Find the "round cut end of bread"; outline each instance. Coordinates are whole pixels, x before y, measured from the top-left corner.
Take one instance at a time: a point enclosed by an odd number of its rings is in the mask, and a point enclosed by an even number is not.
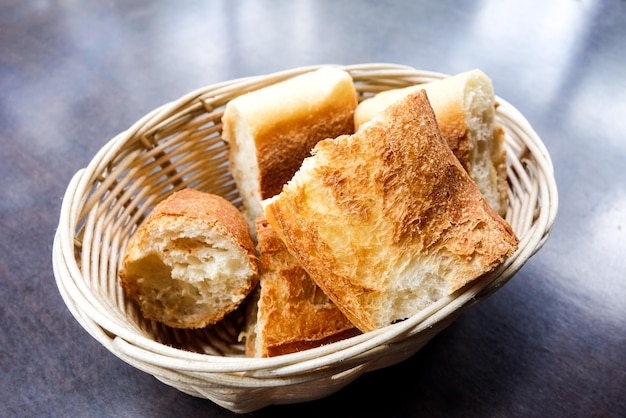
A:
[[[237,308],[258,282],[258,269],[255,251],[246,220],[236,207],[221,197],[189,189],[174,194],[157,206],[132,237],[128,245],[120,273],[121,283],[128,296],[138,303],[144,317],[178,328],[200,328],[217,322],[230,312]]]

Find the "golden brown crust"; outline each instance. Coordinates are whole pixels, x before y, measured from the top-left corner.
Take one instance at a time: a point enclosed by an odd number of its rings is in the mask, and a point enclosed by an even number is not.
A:
[[[256,218],[263,214],[259,201],[277,195],[298,169],[303,159],[309,156],[311,150],[318,141],[354,132],[354,112],[358,103],[355,87],[351,77],[348,73],[337,68],[324,67],[315,71],[309,72],[236,98],[227,104],[223,118],[223,137],[230,145],[230,168],[239,189],[245,208],[245,215],[252,227]]]
[[[353,112],[356,105],[356,99],[350,100],[354,96],[349,92],[338,92],[335,96],[317,104],[316,115],[301,113],[283,121],[279,124],[264,126],[255,132],[255,137],[259,170],[261,200],[279,194],[284,184],[288,182],[299,168],[303,159],[308,157],[315,144],[321,140],[328,138],[333,138],[340,135],[353,133],[354,129],[353,120]]]
[[[508,191],[506,175],[506,158],[503,149],[503,131],[494,121],[496,106],[495,97],[491,81],[481,70],[472,70],[451,77],[428,83],[384,91],[360,103],[355,112],[355,124],[357,128],[370,120],[383,109],[410,93],[422,89],[426,91],[435,114],[438,126],[444,139],[463,167],[470,175],[488,201],[501,216],[505,216]]]
[[[514,251],[518,241],[509,225],[490,207],[442,138],[425,92],[418,90],[387,108],[382,115],[352,135],[318,143],[313,157],[305,162],[300,171],[278,196],[265,203],[265,215],[290,250],[314,280],[356,326],[365,332],[404,318],[393,318],[383,323],[378,317],[384,317],[391,284],[398,280],[409,280],[402,275],[425,264],[432,263],[432,275],[444,283],[440,286],[450,293],[495,267]]]
[[[258,270],[256,252],[247,223],[236,207],[222,197],[189,189],[183,189],[171,195],[156,206],[132,236],[127,246],[119,274],[121,285],[127,295],[139,304],[144,317],[178,328],[199,328],[217,322],[238,306],[258,282]],[[207,307],[200,312],[195,311],[188,297],[179,296],[175,293],[185,291],[184,278],[173,280],[171,273],[172,267],[165,264],[164,260],[172,249],[193,255],[200,248],[213,244],[202,240],[209,232],[233,243],[239,254],[246,259],[241,262],[249,267],[252,274],[224,287],[232,287],[232,294],[218,296],[225,302],[220,305],[201,300],[203,296],[193,291],[191,298],[196,298],[198,303],[204,303]],[[170,294],[163,294],[161,300],[146,289],[156,291],[169,288]],[[194,238],[189,238],[186,233],[180,233],[182,229],[193,232]],[[156,283],[156,287],[146,284],[149,282]]]
[[[470,154],[473,146],[470,139],[469,134],[465,120],[466,116],[462,101],[458,100],[451,100],[447,99],[441,100],[437,107],[436,120],[438,126],[444,139],[465,170],[469,172],[470,168]]]
[[[270,357],[313,348],[359,334],[359,332],[311,279],[306,272],[289,252],[274,230],[264,218],[258,218],[257,223],[257,235],[261,270],[260,293],[257,305],[257,318],[248,319],[262,325],[256,332],[251,341],[246,343],[248,356],[252,353],[257,357]],[[257,348],[251,347],[258,343]]]
[[[429,100],[435,100],[431,104],[435,112],[437,123],[443,137],[452,151],[467,172],[470,168],[470,154],[472,146],[466,122],[466,115],[463,103],[463,91],[457,92],[452,89],[456,85],[450,85],[449,90],[437,88],[437,84],[429,83],[381,92],[373,98],[359,104],[355,112],[355,125],[357,129],[385,108],[410,93],[425,89],[430,92]]]
[[[158,223],[165,218],[171,218],[184,217],[194,224],[207,229],[212,229],[225,236],[229,236],[233,239],[252,256],[256,256],[256,250],[247,224],[241,214],[233,204],[220,196],[203,192],[190,188],[185,188],[173,194],[168,198],[160,202],[147,217],[145,224]],[[144,233],[149,231],[149,228],[144,228]]]

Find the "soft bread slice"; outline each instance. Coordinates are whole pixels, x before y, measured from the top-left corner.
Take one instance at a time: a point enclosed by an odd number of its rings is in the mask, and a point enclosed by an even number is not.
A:
[[[244,207],[244,214],[252,228],[257,217],[262,215],[261,200],[277,195],[298,169],[303,159],[310,155],[310,150],[320,140],[354,132],[353,116],[357,103],[356,91],[351,76],[345,71],[332,67],[324,67],[319,69],[240,96],[228,103],[223,116],[223,138],[230,144],[230,169],[238,187]]]
[[[488,204],[441,136],[435,117],[424,90],[410,94],[391,105],[353,135],[319,142],[313,151],[313,156],[304,161],[301,168],[280,194],[264,202],[265,215],[287,246],[311,277],[361,331],[367,332],[409,317],[445,295],[450,294],[498,265],[516,250],[518,240],[511,228]]]
[[[392,103],[412,92],[421,89],[426,90],[440,129],[444,138],[456,156],[492,207],[503,217],[506,212],[506,201],[508,193],[506,163],[506,155],[503,144],[504,140],[504,130],[495,122],[495,110],[497,105],[491,79],[481,70],[475,69],[441,80],[405,88],[385,91],[361,102],[355,112],[355,124],[357,128],[371,119],[378,113]]]
[[[252,357],[270,357],[305,350],[344,339],[361,333],[311,279],[295,258],[288,251],[284,244],[265,218],[260,217],[256,222],[261,275],[256,304],[252,303],[247,318],[246,355]]]
[[[191,189],[182,189],[158,204],[130,238],[120,271],[121,285],[129,297],[137,302],[146,318],[161,322],[174,328],[199,328],[215,323],[237,307],[258,283],[258,261],[247,223],[236,207],[221,197]]]

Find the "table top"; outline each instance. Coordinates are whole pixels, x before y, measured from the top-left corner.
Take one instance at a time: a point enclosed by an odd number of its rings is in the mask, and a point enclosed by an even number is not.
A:
[[[626,416],[626,176],[622,167],[626,160],[626,55],[626,3],[618,0],[490,1],[278,1],[87,1],[65,2],[4,0],[0,2],[0,289],[0,370],[0,416],[237,416],[212,402],[187,395],[118,359],[88,334],[73,317],[60,296],[52,270],[52,245],[64,193],[72,175],[87,164],[106,142],[149,111],[202,86],[241,77],[318,64],[396,63],[450,75],[478,67],[491,77],[497,94],[518,108],[534,127],[552,156],[559,193],[559,211],[553,231],[545,246],[497,293],[468,310],[417,353],[398,365],[366,374],[335,394],[308,403],[267,407],[251,416],[322,416],[330,411],[360,416],[561,417]]]

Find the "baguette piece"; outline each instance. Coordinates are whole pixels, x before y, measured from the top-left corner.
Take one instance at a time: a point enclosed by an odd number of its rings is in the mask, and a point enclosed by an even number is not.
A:
[[[296,174],[279,195],[263,202],[265,215],[292,253],[320,287],[361,331],[367,332],[407,318],[444,296],[448,295],[497,266],[517,248],[518,240],[508,223],[491,208],[442,137],[425,91],[419,90],[394,103],[352,135],[319,142]]]
[[[122,286],[128,296],[139,304],[143,316],[175,328],[200,328],[215,323],[237,307],[258,283],[258,261],[255,248],[245,219],[234,205],[220,196],[201,192],[193,189],[184,189],[173,194],[158,204],[130,238],[119,274]]]
[[[250,357],[270,357],[305,350],[351,337],[360,333],[357,329],[311,279],[294,257],[288,251],[284,244],[265,218],[260,217],[256,223],[261,276],[256,303],[252,302],[247,317],[246,330],[246,355]]]
[[[235,98],[227,104],[223,118],[223,139],[230,144],[230,170],[237,184],[249,225],[253,228],[256,218],[262,215],[261,200],[277,195],[298,169],[303,159],[310,155],[310,150],[320,140],[354,132],[353,116],[357,103],[356,91],[351,76],[345,71],[332,67],[323,67],[318,70],[303,74]]]
[[[495,110],[497,105],[491,79],[478,68],[445,79],[405,88],[385,91],[360,103],[355,112],[355,124],[357,128],[368,121],[387,106],[410,93],[420,89],[426,90],[440,129],[449,146],[492,207],[503,217],[506,213],[506,200],[508,196],[506,161],[506,154],[504,148],[504,130],[495,120]]]

